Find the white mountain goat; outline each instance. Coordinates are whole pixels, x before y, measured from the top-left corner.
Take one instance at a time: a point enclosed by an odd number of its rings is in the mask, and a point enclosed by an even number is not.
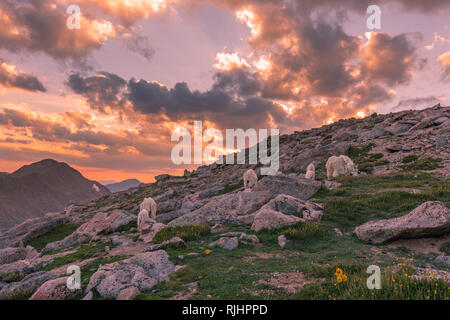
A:
[[[145,198],[141,204],[140,205],[140,211],[144,210],[144,209],[146,210],[150,213],[150,217],[153,219],[157,218],[156,217],[157,206],[155,201],[150,197],[149,198]]]
[[[95,184],[93,184],[92,187],[93,190],[98,193],[99,191],[100,193],[100,188]]]
[[[326,163],[327,177],[328,181],[329,179],[337,177],[341,175],[357,175],[357,169],[355,165],[351,159],[344,155],[338,156],[340,157],[335,156],[331,156]]]
[[[251,189],[257,182],[258,178],[254,170],[250,169],[246,171],[243,176],[244,185],[244,189]]]
[[[147,221],[150,221],[149,213],[148,210],[144,209],[139,212],[137,221],[138,231],[141,231],[143,227]]]
[[[305,178],[308,179],[315,180],[315,167],[313,163],[310,163],[307,168],[306,171],[306,173]]]

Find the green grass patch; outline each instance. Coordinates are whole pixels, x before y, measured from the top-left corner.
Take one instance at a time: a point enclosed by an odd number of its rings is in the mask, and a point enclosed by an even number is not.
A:
[[[405,156],[402,161],[402,162],[406,164],[409,163],[413,162],[417,160],[418,160],[418,156],[417,155],[411,154],[412,155]]]
[[[440,247],[439,251],[440,250],[442,253],[443,251],[446,255],[450,255],[450,241],[445,243]]]
[[[415,161],[409,164],[403,165],[402,167],[406,170],[412,170],[410,171],[417,170],[433,170],[438,168],[442,168],[443,166],[441,165],[442,159],[437,158],[425,157],[427,158],[422,158]]]
[[[55,268],[68,264],[78,261],[86,260],[97,256],[105,251],[105,247],[108,246],[111,248],[114,246],[111,241],[107,242],[98,242],[94,244],[87,244],[81,245],[77,251],[73,253],[63,256],[55,258],[52,263],[51,263],[41,270],[49,271]]]
[[[20,281],[26,276],[20,273],[15,272],[11,272],[0,276],[0,280],[7,283],[15,282]]]
[[[235,184],[230,184],[225,186],[224,189],[223,189],[219,191],[210,197],[226,194],[232,192],[238,189],[243,188],[244,184],[243,185],[243,180],[242,180]]]
[[[161,243],[164,241],[169,240],[174,237],[179,237],[185,241],[190,241],[199,239],[209,234],[211,229],[209,224],[204,223],[204,224],[195,225],[177,226],[171,226],[162,229],[156,233],[153,239],[153,243]]]
[[[354,268],[342,267],[343,274],[346,280],[344,281],[342,276],[338,279],[334,271],[324,267],[325,273],[315,274],[327,277],[326,281],[307,286],[296,295],[297,299],[363,300],[448,300],[448,283],[442,280],[424,279],[420,280],[412,278],[413,268],[405,267],[399,271],[395,272],[386,268],[382,268],[381,283],[381,289],[375,289],[371,290],[367,288],[367,279],[370,275],[365,273],[366,266],[358,265]]]
[[[72,233],[80,226],[76,224],[62,224],[42,235],[27,241],[24,245],[26,246],[29,245],[33,247],[39,251],[43,249],[47,244],[52,242],[61,240]]]

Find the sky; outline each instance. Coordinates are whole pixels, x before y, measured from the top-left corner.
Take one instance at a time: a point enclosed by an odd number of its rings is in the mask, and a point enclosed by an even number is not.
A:
[[[133,177],[149,183],[160,173],[182,174],[185,168],[191,169],[193,165],[175,165],[171,160],[171,151],[176,143],[170,137],[178,125],[191,128],[194,121],[203,121],[203,129],[276,128],[283,134],[320,126],[345,118],[368,116],[374,112],[385,113],[450,104],[450,0],[339,0],[18,0],[1,0],[0,5],[0,172],[11,172],[26,164],[48,158],[66,162],[91,179],[101,181],[119,181]],[[368,29],[368,5],[377,5],[381,10],[381,29]],[[66,8],[76,4],[81,10],[79,29],[68,29],[67,21],[75,21]]]

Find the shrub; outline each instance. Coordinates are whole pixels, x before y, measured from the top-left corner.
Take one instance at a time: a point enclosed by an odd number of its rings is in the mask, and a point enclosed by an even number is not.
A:
[[[403,168],[407,170],[432,170],[443,167],[440,163],[442,162],[442,159],[437,159],[429,157],[425,157],[427,158],[422,158],[412,163],[404,165]]]
[[[174,237],[179,237],[186,241],[190,241],[199,239],[209,234],[211,229],[209,225],[205,223],[197,225],[176,226],[164,228],[157,232],[153,238],[153,243],[161,243],[164,241],[169,240]]]

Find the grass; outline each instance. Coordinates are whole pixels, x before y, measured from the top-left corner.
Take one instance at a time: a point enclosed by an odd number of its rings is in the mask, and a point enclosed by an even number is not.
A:
[[[323,202],[325,207],[324,214],[322,221],[345,231],[350,231],[356,226],[374,219],[386,219],[404,215],[424,202],[428,201],[437,200],[443,201],[448,205],[450,201],[450,187],[448,181],[440,180],[428,174],[413,175],[406,173],[400,173],[395,175],[375,176],[343,177],[338,180],[343,184],[337,189],[332,191],[322,190],[316,195],[317,200]],[[402,190],[394,190],[400,188],[424,188],[424,192],[415,194]]]
[[[44,271],[49,271],[58,267],[78,261],[84,260],[99,256],[99,254],[105,252],[105,247],[108,246],[111,248],[114,246],[111,241],[107,242],[99,242],[92,244],[87,244],[81,245],[77,251],[73,253],[63,256],[55,258],[52,263],[43,268]]]
[[[357,164],[359,170],[367,173],[371,173],[375,167],[385,165],[390,163],[386,160],[380,160],[385,156],[381,153],[369,154],[369,153],[375,145],[371,143],[372,144],[365,145],[360,147],[352,146],[350,147],[348,152],[349,156],[353,160],[355,164]]]
[[[412,155],[405,156],[402,161],[402,162],[406,164],[409,163],[413,162],[417,160],[418,160],[418,156],[417,155],[411,154]]]
[[[441,246],[439,250],[443,252],[447,255],[450,255],[450,242],[447,242]]]
[[[161,243],[164,241],[169,240],[174,237],[179,237],[185,241],[190,241],[199,239],[209,234],[211,229],[210,225],[205,223],[198,225],[175,226],[171,226],[162,229],[156,233],[153,239],[153,243]]]
[[[27,241],[24,245],[26,246],[29,245],[33,247],[39,251],[43,249],[47,244],[52,242],[61,240],[72,233],[80,226],[76,224],[62,224],[42,235]]]
[[[414,162],[407,164],[403,165],[403,169],[413,171],[420,170],[433,170],[438,168],[442,168],[443,166],[441,165],[442,159],[436,158],[426,157],[414,161]]]
[[[20,281],[26,276],[20,273],[15,272],[11,272],[0,276],[0,280],[7,283],[15,282]]]
[[[242,180],[235,184],[230,184],[225,186],[224,189],[223,189],[219,191],[210,197],[226,194],[232,192],[238,189],[243,188],[244,184],[243,185],[243,180]]]
[[[327,272],[327,278],[325,282],[318,283],[311,285],[299,292],[295,297],[299,299],[308,299],[371,300],[448,300],[448,283],[443,280],[439,280],[423,279],[419,280],[411,277],[412,268],[404,267],[398,271],[394,271],[389,268],[382,268],[381,283],[381,289],[368,290],[366,282],[370,275],[365,273],[365,266],[361,265],[357,265],[351,269],[343,267],[343,272],[347,277],[347,281],[342,280],[342,275],[339,279],[333,272],[332,268],[325,268]]]

